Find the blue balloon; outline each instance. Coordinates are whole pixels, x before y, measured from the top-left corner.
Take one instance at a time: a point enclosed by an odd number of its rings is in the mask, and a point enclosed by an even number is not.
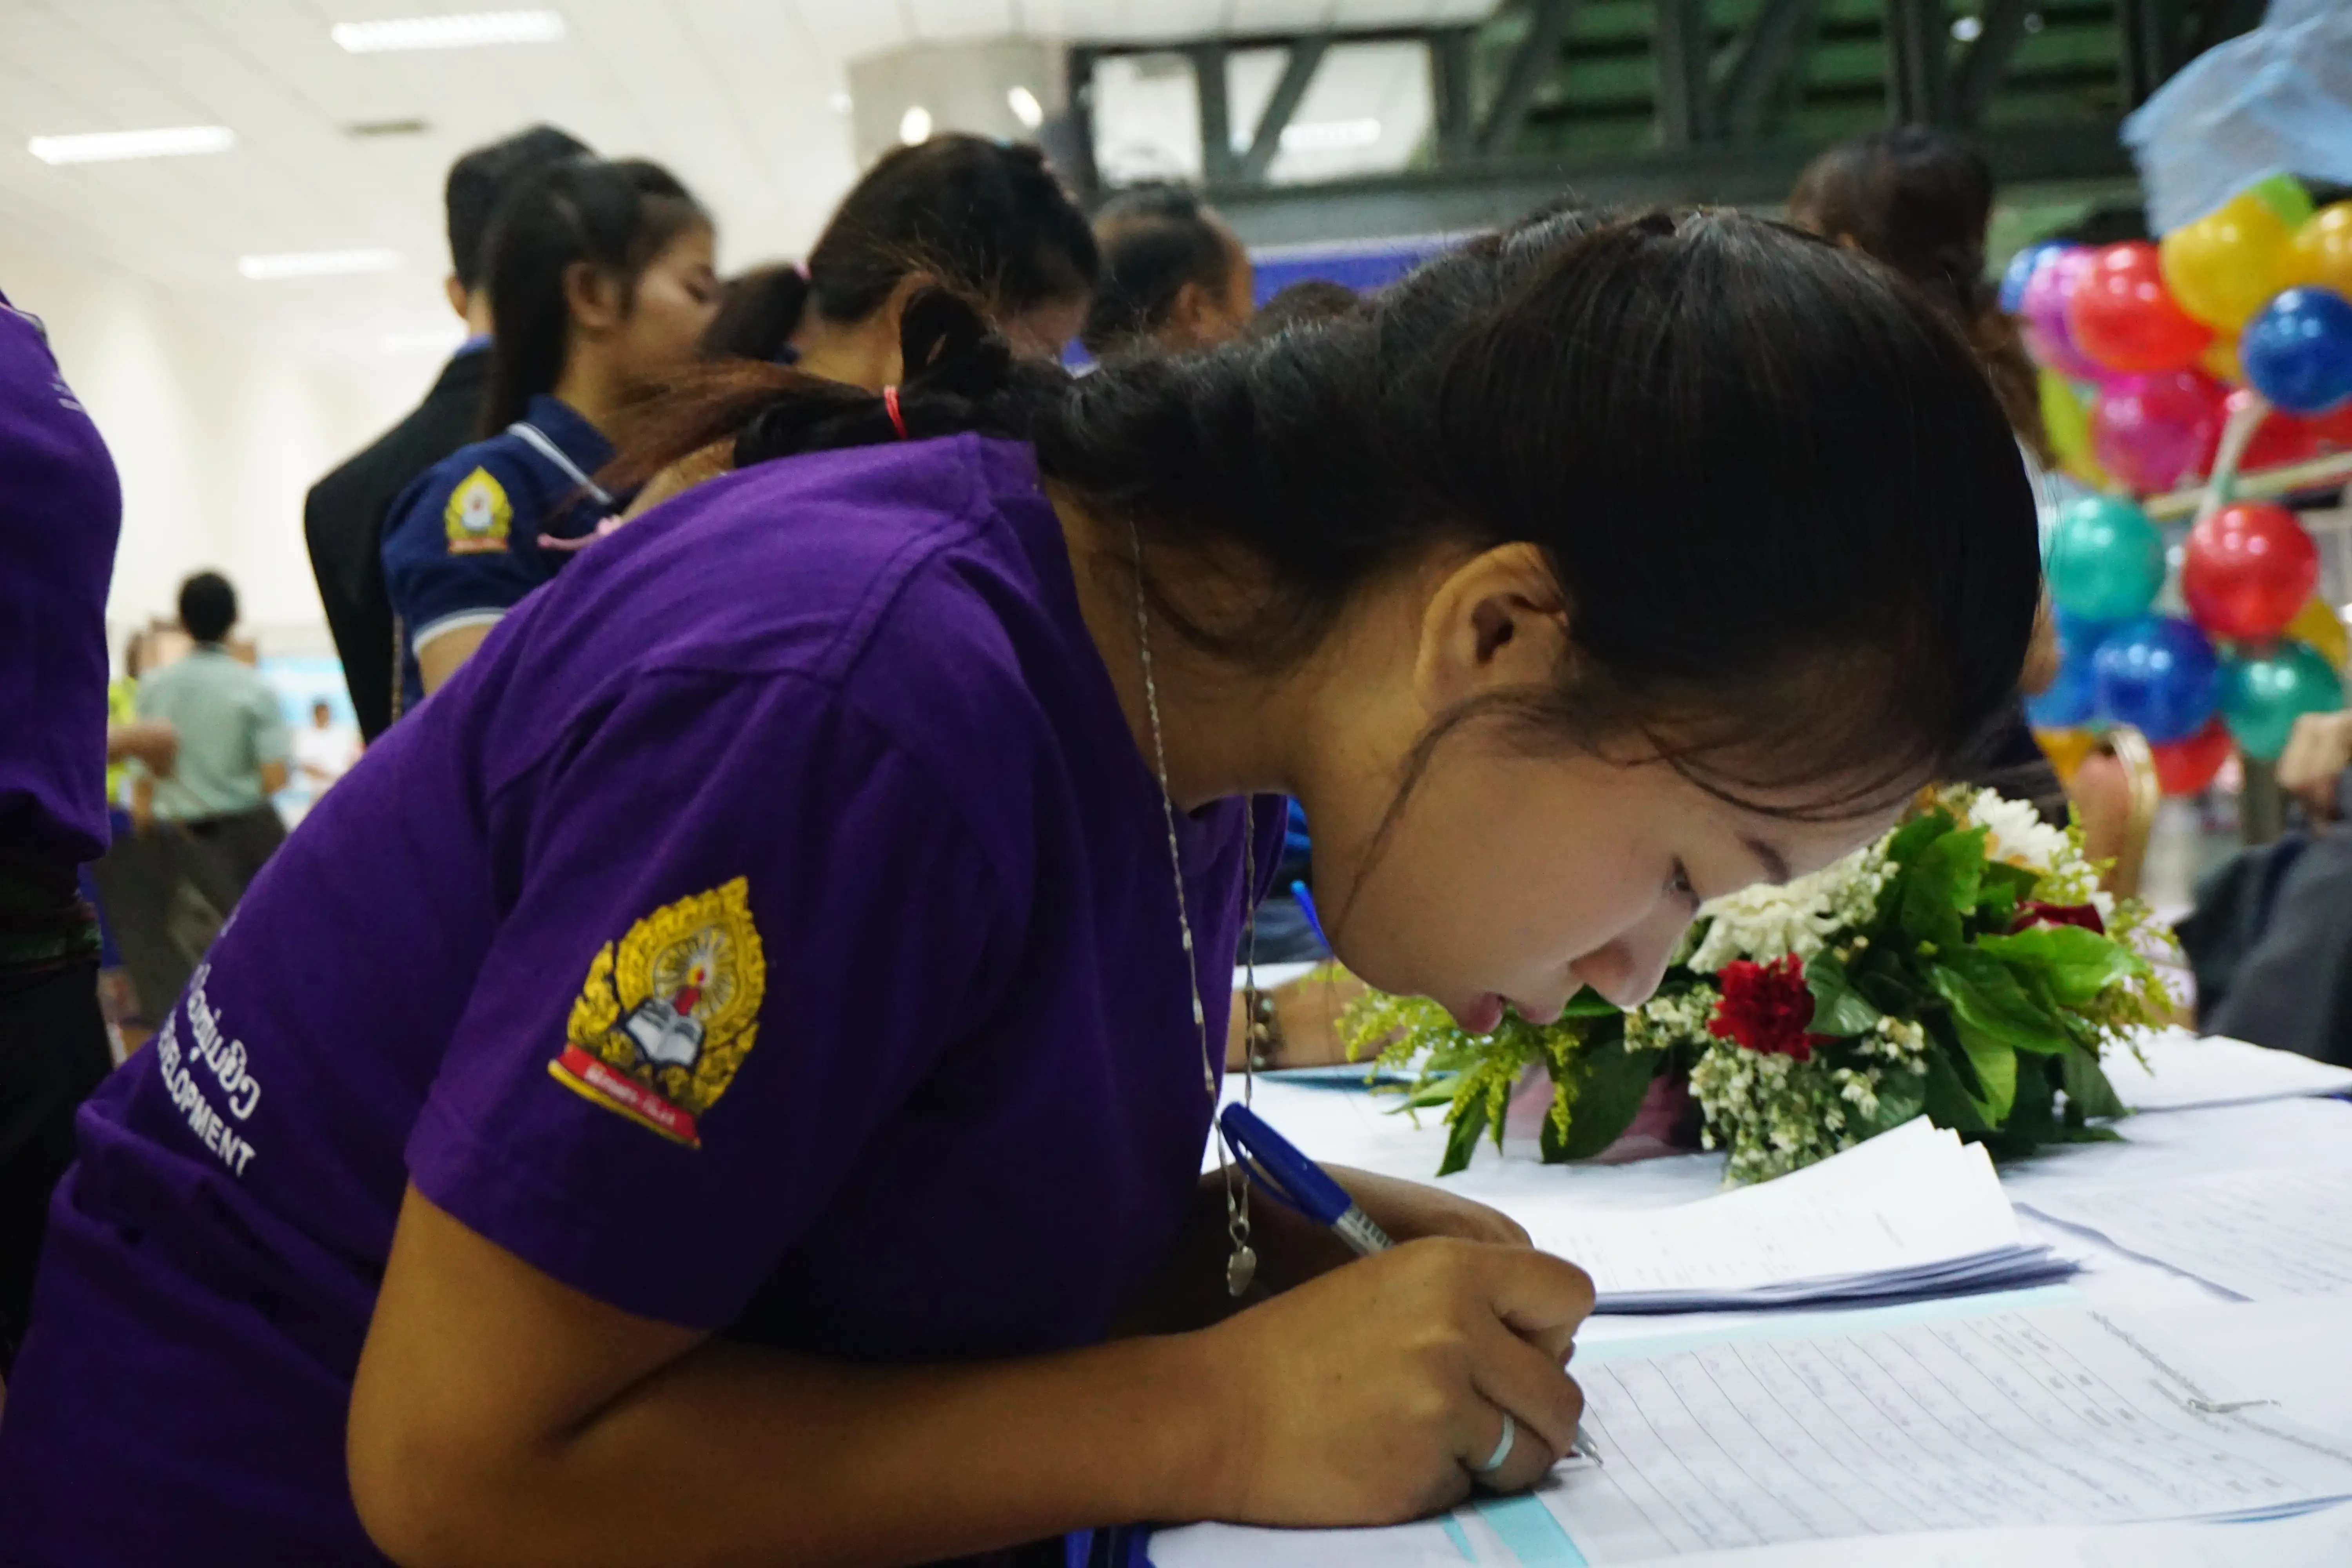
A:
[[[2274,405],[2294,416],[2320,414],[2352,397],[2352,303],[2327,288],[2298,287],[2282,292],[2248,323],[2239,342],[2240,361],[2249,384]]]
[[[2030,723],[2040,729],[2068,729],[2089,722],[2099,714],[2093,659],[2101,643],[2113,628],[2109,624],[2084,621],[2061,609],[2054,615],[2060,659],[2057,674],[2044,692],[2027,698],[2025,705]]]
[[[2098,704],[2110,720],[2137,727],[2154,744],[2186,739],[2205,726],[2221,701],[2223,670],[2205,633],[2185,618],[2150,616],[2118,629],[2101,644],[2094,661]]]
[[[2045,571],[2052,596],[2059,610],[2090,621],[2117,622],[2145,614],[2163,584],[2167,571],[2163,536],[2155,524],[2130,501],[2113,496],[2087,496],[2069,503],[2059,512]]]
[[[1999,291],[1999,300],[2002,310],[2011,315],[2018,315],[2021,310],[2024,290],[2035,272],[2056,254],[2067,247],[2063,241],[2047,240],[2031,244],[2019,251],[2005,269]]]

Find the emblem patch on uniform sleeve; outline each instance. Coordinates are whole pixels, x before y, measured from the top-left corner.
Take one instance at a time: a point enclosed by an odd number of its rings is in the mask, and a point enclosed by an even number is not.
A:
[[[565,1048],[548,1068],[552,1077],[584,1098],[688,1147],[700,1147],[697,1121],[723,1095],[754,1043],[765,978],[762,947],[749,912],[746,879],[738,878],[715,889],[667,905],[632,925],[617,944],[607,943],[593,959],[569,1018]]]
[[[503,487],[486,468],[477,468],[454,489],[444,512],[448,552],[454,554],[507,552],[512,519],[512,506]]]

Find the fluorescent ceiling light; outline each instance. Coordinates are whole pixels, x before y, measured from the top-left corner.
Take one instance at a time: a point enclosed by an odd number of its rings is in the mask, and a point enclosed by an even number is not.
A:
[[[346,51],[355,53],[445,49],[562,41],[567,35],[567,26],[562,13],[542,9],[415,16],[335,25],[331,30],[331,39]]]
[[[899,124],[899,136],[902,142],[908,145],[918,144],[929,138],[933,128],[933,121],[929,112],[924,106],[918,104],[909,107],[904,113]]]
[[[1279,138],[1282,150],[1297,152],[1312,151],[1316,152],[1354,149],[1375,145],[1381,138],[1381,122],[1374,118],[1296,122],[1284,127]]]
[[[226,126],[191,126],[30,138],[27,148],[33,156],[52,165],[215,153],[235,148],[237,135]]]
[[[1008,106],[1017,120],[1026,128],[1034,131],[1042,125],[1045,118],[1043,106],[1033,91],[1024,86],[1017,85],[1009,89],[1007,96]]]
[[[336,251],[246,256],[239,258],[238,270],[248,279],[268,280],[383,271],[397,268],[402,260],[398,252],[382,248],[360,248]]]

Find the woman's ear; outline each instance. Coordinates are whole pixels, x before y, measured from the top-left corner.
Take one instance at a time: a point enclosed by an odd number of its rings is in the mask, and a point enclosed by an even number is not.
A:
[[[620,280],[607,270],[584,260],[567,265],[562,275],[562,285],[567,309],[574,325],[589,334],[604,334],[617,330],[627,317],[627,300]]]
[[[1533,543],[1517,542],[1490,549],[1453,567],[1438,584],[1424,609],[1414,673],[1416,690],[1432,711],[1442,711],[1497,689],[1544,684],[1555,679],[1570,648],[1567,602],[1541,551]]]

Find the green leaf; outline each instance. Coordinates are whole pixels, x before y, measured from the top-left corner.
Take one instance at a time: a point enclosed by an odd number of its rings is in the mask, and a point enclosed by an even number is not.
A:
[[[1567,1138],[1562,1144],[1562,1158],[1584,1159],[1599,1153],[1622,1135],[1639,1111],[1658,1067],[1661,1053],[1654,1050],[1628,1051],[1621,1039],[1589,1047],[1580,1058],[1580,1073]]]
[[[1563,1017],[1605,1017],[1622,1015],[1622,1010],[1589,986],[1579,990],[1567,1005]]]
[[[1931,967],[1930,979],[1951,1009],[1953,1031],[1979,1085],[1986,1114],[1994,1126],[2005,1121],[2015,1100],[2019,1069],[2016,1020],[2009,1011],[2012,1005],[2021,1010],[2026,1004],[2012,977],[1998,961],[1959,950],[1948,957],[1975,956],[1998,972],[2009,993],[2002,995],[1997,986],[1983,984],[1984,976],[1969,973],[1945,961]],[[2056,1049],[2063,1049],[2063,1036],[2059,1036]]]
[[[1962,946],[1941,953],[1928,968],[1928,982],[1951,1008],[1964,1047],[1970,1033],[2011,1049],[2053,1055],[2067,1049],[2071,1041],[2050,1006],[2039,1004],[2001,958],[1981,949]]]
[[[2014,1097],[2008,1114],[2001,1120],[2001,1131],[2030,1146],[2050,1141],[2060,1130],[2055,1108],[2056,1091],[2052,1071],[2056,1064],[2053,1058],[2012,1058],[2017,1068]]]
[[[1897,866],[1909,867],[1928,846],[1953,829],[1956,820],[1944,809],[1937,807],[1905,824],[1890,839],[1887,853],[1889,860]]]
[[[1985,899],[2002,889],[2010,890],[2015,903],[2029,899],[2041,881],[2040,873],[2004,861],[1987,859],[1979,900],[1980,908]]]
[[[2084,1117],[2108,1119],[2123,1117],[2130,1113],[2116,1094],[2095,1055],[2074,1048],[2062,1057],[2063,1086],[2071,1108]]]
[[[1848,1037],[1863,1034],[1875,1026],[1884,1016],[1856,990],[1843,962],[1832,952],[1822,951],[1807,964],[1806,980],[1815,1004],[1813,1018],[1808,1027],[1814,1033]]]
[[[1976,906],[1985,866],[1986,830],[1979,828],[1948,832],[1927,846],[1907,873],[1902,893],[1900,918],[1904,929],[1916,938],[1936,943],[1938,948],[1958,947],[1963,939],[1961,917]]]
[[[1488,1119],[1486,1098],[1482,1090],[1457,1102],[1455,1115],[1450,1126],[1444,1156],[1437,1173],[1441,1177],[1461,1172],[1470,1164],[1479,1135],[1486,1129]]]
[[[1935,1124],[1965,1132],[1989,1131],[1992,1123],[1984,1108],[1962,1084],[1950,1058],[1940,1052],[1930,1052],[1927,1058],[1923,1108]]]
[[[2132,977],[2146,968],[2146,962],[2122,943],[2078,926],[2034,925],[2014,934],[1981,937],[1976,947],[2014,966],[2041,974],[2059,1005],[2074,1008],[2088,1005],[2111,985]]]
[[[1926,1110],[1928,1097],[1927,1077],[1902,1072],[1890,1072],[1882,1079],[1877,1100],[1877,1110],[1869,1126],[1870,1134],[1889,1131],[1913,1119]]]

